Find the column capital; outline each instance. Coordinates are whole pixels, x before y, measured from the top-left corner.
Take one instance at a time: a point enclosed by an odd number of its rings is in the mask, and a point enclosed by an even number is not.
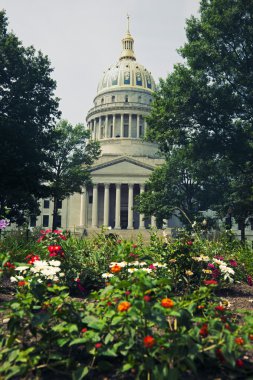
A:
[[[117,183],[115,184],[116,188],[121,188],[121,183]]]
[[[111,187],[110,186],[110,183],[104,183],[104,187],[107,188]]]

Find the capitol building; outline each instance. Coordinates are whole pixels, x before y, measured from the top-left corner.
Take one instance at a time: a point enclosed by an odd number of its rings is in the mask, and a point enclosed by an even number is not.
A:
[[[63,228],[79,230],[100,228],[102,226],[110,227],[117,230],[122,229],[143,229],[156,225],[155,217],[145,219],[143,215],[134,210],[135,196],[145,192],[145,184],[154,168],[162,163],[163,159],[159,157],[157,145],[143,140],[147,126],[145,118],[149,114],[152,101],[152,96],[155,89],[155,83],[150,71],[136,61],[134,49],[134,40],[130,32],[128,23],[128,29],[122,41],[122,50],[117,62],[105,70],[98,85],[93,107],[87,112],[86,123],[92,138],[100,142],[101,148],[101,156],[91,168],[91,174],[93,186],[89,188],[84,188],[82,194],[75,194],[62,202],[60,206],[60,216],[59,225]],[[51,201],[43,199],[41,207],[42,212],[36,223],[44,227],[51,226],[53,205]]]

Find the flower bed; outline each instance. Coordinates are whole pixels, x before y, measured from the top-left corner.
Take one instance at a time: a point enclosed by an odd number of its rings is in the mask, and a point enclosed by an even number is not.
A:
[[[141,240],[136,243],[109,238],[102,234],[92,239],[78,240],[61,231],[48,231],[41,232],[34,242],[32,251],[30,241],[28,253],[25,241],[18,252],[10,250],[11,242],[1,241],[2,279],[10,279],[15,294],[12,300],[6,304],[2,312],[3,326],[1,330],[0,374],[4,379],[27,378],[50,378],[59,376],[75,379],[90,378],[102,376],[126,379],[136,378],[163,379],[192,379],[211,368],[214,375],[224,371],[228,376],[247,377],[253,369],[249,354],[253,346],[253,318],[247,312],[243,314],[230,309],[228,302],[216,295],[229,285],[241,282],[250,284],[249,277],[253,274],[243,264],[238,248],[227,242],[211,242],[193,239],[186,235],[173,242],[166,242],[153,234],[149,245],[144,246]]]

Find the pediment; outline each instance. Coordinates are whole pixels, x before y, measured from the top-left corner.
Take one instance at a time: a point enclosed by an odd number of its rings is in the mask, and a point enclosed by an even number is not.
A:
[[[154,168],[150,165],[133,159],[128,157],[120,158],[94,166],[91,170],[92,176],[100,176],[100,175],[104,176],[108,175],[109,176],[119,177],[126,176],[149,176]]]

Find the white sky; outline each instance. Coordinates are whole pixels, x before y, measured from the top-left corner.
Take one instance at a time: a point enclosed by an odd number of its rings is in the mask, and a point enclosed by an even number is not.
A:
[[[84,123],[87,112],[92,106],[97,86],[103,72],[107,68],[119,58],[121,51],[121,40],[126,30],[126,14],[130,13],[130,31],[135,41],[135,54],[138,62],[146,67],[152,74],[156,82],[160,78],[164,78],[173,70],[173,65],[182,60],[176,51],[186,40],[185,33],[185,19],[197,14],[200,0],[72,0],[0,0],[0,8],[5,9],[9,22],[9,30],[13,30],[25,46],[33,45],[36,50],[40,50],[48,56],[54,69],[53,77],[57,82],[57,88],[56,95],[61,98],[60,106],[62,117],[67,119],[73,124],[80,122]]]

